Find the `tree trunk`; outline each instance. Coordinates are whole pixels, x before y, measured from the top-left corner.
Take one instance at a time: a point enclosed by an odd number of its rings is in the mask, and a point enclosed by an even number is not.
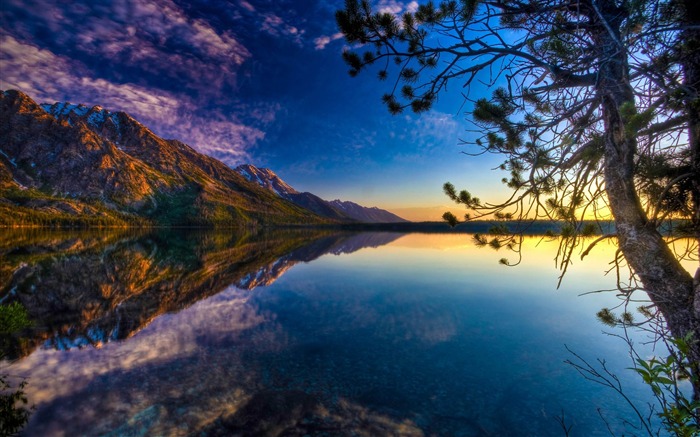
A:
[[[692,223],[698,245],[698,258],[700,258],[700,31],[696,28],[688,28],[682,31],[680,41],[682,45],[680,53],[684,77],[684,86],[687,94],[686,101],[686,109],[688,116],[688,136],[690,156],[691,173],[695,175],[691,181],[692,185],[692,202],[693,210]],[[697,5],[695,0],[683,0],[683,14],[684,19],[681,24],[688,26],[696,26],[700,24],[700,9]],[[700,320],[700,265],[696,271],[694,281],[695,304],[694,309],[696,318]]]
[[[700,348],[698,324],[693,279],[676,258],[655,227],[649,223],[635,188],[634,170],[637,147],[636,138],[626,133],[624,121],[621,114],[621,107],[625,104],[634,104],[634,92],[629,80],[629,67],[627,63],[627,54],[621,43],[619,30],[625,17],[612,0],[596,1],[599,10],[591,19],[597,25],[596,44],[600,51],[600,63],[599,79],[596,90],[601,102],[604,123],[605,165],[604,173],[605,187],[616,226],[619,246],[628,263],[641,281],[650,298],[663,314],[671,334],[679,339],[693,332],[691,352],[692,370],[695,377],[700,377]],[[700,383],[696,378],[694,384],[695,397],[700,396]]]

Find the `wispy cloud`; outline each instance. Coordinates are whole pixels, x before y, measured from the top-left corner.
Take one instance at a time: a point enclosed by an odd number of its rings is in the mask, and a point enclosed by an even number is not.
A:
[[[55,54],[49,50],[39,48],[33,45],[21,42],[8,34],[0,34],[0,69],[4,73],[0,81],[3,88],[18,88],[36,99],[62,99],[75,92],[87,98],[85,103],[100,104],[104,105],[111,104],[122,110],[136,114],[162,114],[163,118],[173,116],[180,106],[177,99],[165,93],[128,83],[118,84],[90,76],[89,70],[82,63]]]
[[[392,124],[391,129],[387,134],[390,139],[391,147],[397,148],[392,159],[396,162],[421,165],[427,157],[439,156],[445,151],[457,145],[459,136],[463,130],[463,126],[456,115],[444,113],[434,110],[418,115],[406,115]]]
[[[222,114],[208,114],[206,118],[189,113],[191,115],[179,117],[179,123],[168,127],[180,138],[188,138],[187,144],[195,145],[201,151],[222,161],[232,166],[250,162],[249,148],[265,137],[265,133],[260,129],[244,124],[235,118],[231,119]]]
[[[100,69],[112,66],[119,69],[125,66],[156,77],[169,78],[197,91],[202,92],[228,84],[235,84],[237,70],[251,55],[247,48],[229,31],[220,31],[202,19],[190,17],[177,4],[170,0],[75,1],[69,8],[60,2],[44,0],[6,0],[1,13],[2,22],[13,22],[15,14],[30,15],[29,20],[25,17],[21,26],[3,26],[13,28],[12,32],[18,39],[31,41],[42,37],[64,52],[72,52],[73,56],[90,58]]]
[[[275,37],[288,37],[298,45],[303,45],[303,37],[306,31],[295,26],[289,24],[282,18],[274,14],[265,14],[261,26],[261,30]]]
[[[248,2],[244,0],[240,0],[240,4],[242,7],[250,12],[255,12],[255,7]]]
[[[376,9],[381,13],[390,13],[394,15],[399,15],[405,12],[410,12],[412,13],[417,11],[419,5],[418,5],[417,1],[403,2],[395,0],[381,0],[376,4]]]
[[[454,143],[458,137],[463,128],[459,120],[457,115],[440,112],[435,110],[431,110],[417,117],[411,124],[413,127],[410,133],[411,137],[416,139],[423,147],[431,144],[440,143],[445,141]]]
[[[323,35],[313,40],[316,49],[317,50],[322,50],[331,42],[343,38],[344,34],[340,32],[330,35]]]

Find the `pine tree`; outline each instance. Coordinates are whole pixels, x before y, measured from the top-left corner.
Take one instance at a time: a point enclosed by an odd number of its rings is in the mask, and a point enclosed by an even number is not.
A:
[[[372,66],[378,69],[378,79],[391,81],[382,100],[393,115],[409,109],[417,113],[429,110],[450,85],[469,97],[472,88],[485,83],[492,89],[491,99],[479,98],[470,109],[470,119],[483,133],[468,152],[500,154],[504,158],[501,169],[509,173],[502,181],[513,191],[509,200],[496,204],[486,203],[465,190],[459,192],[450,183],[444,185],[445,193],[471,211],[464,219],[487,217],[518,220],[522,225],[543,218],[565,221],[563,244],[558,259],[564,273],[583,237],[593,230],[584,224],[584,218],[611,212],[616,232],[605,237],[615,238],[623,256],[615,260],[619,268],[625,263],[633,273],[631,284],[619,283],[620,291],[629,294],[640,287],[646,290],[675,338],[692,338],[690,355],[697,400],[700,393],[700,268],[695,279],[680,265],[681,258],[698,259],[700,227],[700,12],[693,0],[472,0],[429,2],[399,17],[386,13],[375,13],[368,1],[349,0],[336,15],[338,26],[353,47],[342,54],[353,77]],[[684,253],[675,253],[663,236],[664,225],[693,238],[694,246]],[[500,227],[491,238],[481,237],[480,243],[518,248],[519,237]],[[459,220],[449,212],[444,218],[453,224]]]

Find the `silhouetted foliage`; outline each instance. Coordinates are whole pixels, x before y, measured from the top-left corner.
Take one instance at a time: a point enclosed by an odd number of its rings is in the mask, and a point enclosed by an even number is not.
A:
[[[0,436],[12,435],[20,431],[27,422],[33,408],[28,408],[28,400],[24,391],[27,384],[26,379],[13,377],[6,374],[0,374]],[[7,357],[5,352],[9,341],[8,337],[29,326],[31,322],[24,307],[18,301],[8,305],[0,305],[0,352],[0,359]],[[20,380],[17,384],[12,384],[13,380]]]

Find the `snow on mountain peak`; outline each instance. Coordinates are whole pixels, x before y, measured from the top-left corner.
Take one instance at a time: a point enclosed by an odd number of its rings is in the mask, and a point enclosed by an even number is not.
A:
[[[235,168],[236,171],[248,180],[272,191],[281,197],[286,198],[293,194],[298,194],[298,191],[291,187],[276,175],[272,170],[265,168],[259,168],[249,164],[244,164]]]
[[[68,116],[71,112],[78,116],[81,117],[87,114],[89,110],[85,105],[79,104],[72,104],[68,102],[57,102],[53,104],[47,104],[45,103],[40,105],[44,110],[50,113],[55,116]]]
[[[68,102],[58,102],[51,104],[46,103],[40,104],[41,108],[57,118],[65,118],[71,125],[78,119],[84,120],[90,126],[96,128],[101,128],[109,119],[118,129],[119,125],[119,119],[117,113],[113,113],[98,105],[89,108],[85,105],[81,104],[72,104]]]

